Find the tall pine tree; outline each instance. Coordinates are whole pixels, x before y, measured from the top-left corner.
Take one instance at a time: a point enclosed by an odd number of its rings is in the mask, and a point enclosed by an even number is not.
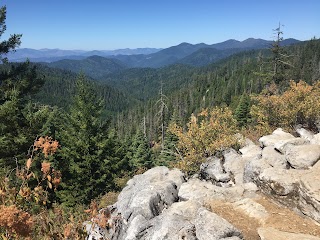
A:
[[[121,168],[121,156],[117,156],[116,145],[113,138],[109,137],[108,130],[108,123],[102,119],[104,107],[102,101],[97,96],[89,82],[86,80],[84,75],[80,75],[76,83],[76,92],[70,110],[69,116],[65,121],[64,129],[60,132],[60,141],[62,148],[59,155],[62,157],[60,168],[63,172],[63,180],[62,189],[59,193],[60,199],[67,205],[71,206],[77,203],[82,203],[87,204],[93,199],[107,191],[114,189],[114,179]]]

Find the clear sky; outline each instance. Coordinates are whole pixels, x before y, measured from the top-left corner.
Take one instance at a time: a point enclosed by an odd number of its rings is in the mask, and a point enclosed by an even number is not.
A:
[[[18,33],[23,34],[21,47],[40,49],[47,48],[94,50],[109,50],[123,48],[129,48],[150,47],[163,48],[176,45],[182,42],[211,44],[224,41],[228,39],[244,40],[250,37],[271,40],[273,35],[272,30],[276,28],[280,20],[284,27],[284,38],[295,38],[301,40],[308,40],[314,37],[320,38],[320,0],[186,0],[0,0],[0,6],[7,5],[7,34]]]

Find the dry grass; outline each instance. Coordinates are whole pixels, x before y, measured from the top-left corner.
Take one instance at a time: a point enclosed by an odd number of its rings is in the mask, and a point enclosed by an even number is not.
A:
[[[258,203],[265,207],[265,208],[270,215],[267,219],[263,224],[258,221],[254,218],[250,217],[240,210],[234,209],[230,203],[219,201],[210,201],[209,206],[211,210],[227,220],[242,232],[246,240],[261,240],[256,230],[260,227],[272,227],[281,231],[296,233],[300,233],[307,234],[315,236],[320,237],[320,226],[316,223],[308,218],[299,215],[293,211],[281,205],[277,204],[270,199],[262,195],[259,199],[253,199]]]

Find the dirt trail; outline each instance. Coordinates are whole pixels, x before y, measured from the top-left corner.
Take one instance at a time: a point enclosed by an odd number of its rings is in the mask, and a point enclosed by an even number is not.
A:
[[[231,203],[219,201],[210,201],[208,205],[212,211],[224,218],[240,230],[241,230],[246,240],[260,240],[257,230],[260,227],[271,227],[282,231],[294,233],[300,233],[307,234],[315,236],[320,237],[320,224],[317,223],[309,218],[299,215],[286,207],[274,202],[274,201],[267,197],[262,195],[257,198],[252,199],[262,205],[266,209],[269,214],[269,216],[266,220],[262,222],[255,218],[248,216],[243,210],[235,209]]]

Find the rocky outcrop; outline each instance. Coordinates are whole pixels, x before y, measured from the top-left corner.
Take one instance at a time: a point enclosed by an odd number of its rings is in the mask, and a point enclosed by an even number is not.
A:
[[[319,212],[320,208],[320,183],[318,166],[320,157],[320,145],[309,143],[314,137],[311,133],[300,129],[301,138],[296,138],[289,134],[285,133],[280,129],[278,129],[270,135],[263,137],[259,140],[263,147],[261,159],[251,159],[246,163],[244,177],[245,182],[254,182],[262,192],[268,195],[272,198],[291,208],[301,212],[319,222],[320,218]]]
[[[147,227],[146,225],[148,221],[161,214],[163,210],[168,208],[169,206],[178,201],[178,191],[183,182],[185,181],[182,172],[176,169],[170,170],[165,167],[156,167],[141,175],[137,175],[132,179],[128,181],[127,185],[120,194],[117,202],[113,207],[114,209],[113,216],[119,219],[116,227],[110,233],[113,239],[141,239]]]
[[[270,228],[266,225],[272,215],[268,210],[257,201],[262,193],[275,201],[303,214],[320,223],[320,144],[316,144],[318,136],[300,128],[300,137],[296,137],[279,129],[259,140],[260,146],[254,144],[250,141],[238,152],[232,149],[226,150],[219,157],[211,157],[201,165],[199,174],[186,180],[184,174],[178,169],[169,170],[165,167],[156,167],[128,181],[127,185],[119,195],[117,203],[106,208],[111,214],[107,220],[107,228],[102,228],[89,222],[86,223],[86,227],[91,234],[88,239],[98,239],[102,237],[115,240],[145,240],[180,239],[191,240],[214,239],[236,240],[243,239],[243,235],[239,229],[215,212],[215,208],[211,206],[212,202],[220,201],[233,211],[243,214],[252,219],[261,226],[258,232],[261,239],[319,239],[313,236],[286,232]]]

